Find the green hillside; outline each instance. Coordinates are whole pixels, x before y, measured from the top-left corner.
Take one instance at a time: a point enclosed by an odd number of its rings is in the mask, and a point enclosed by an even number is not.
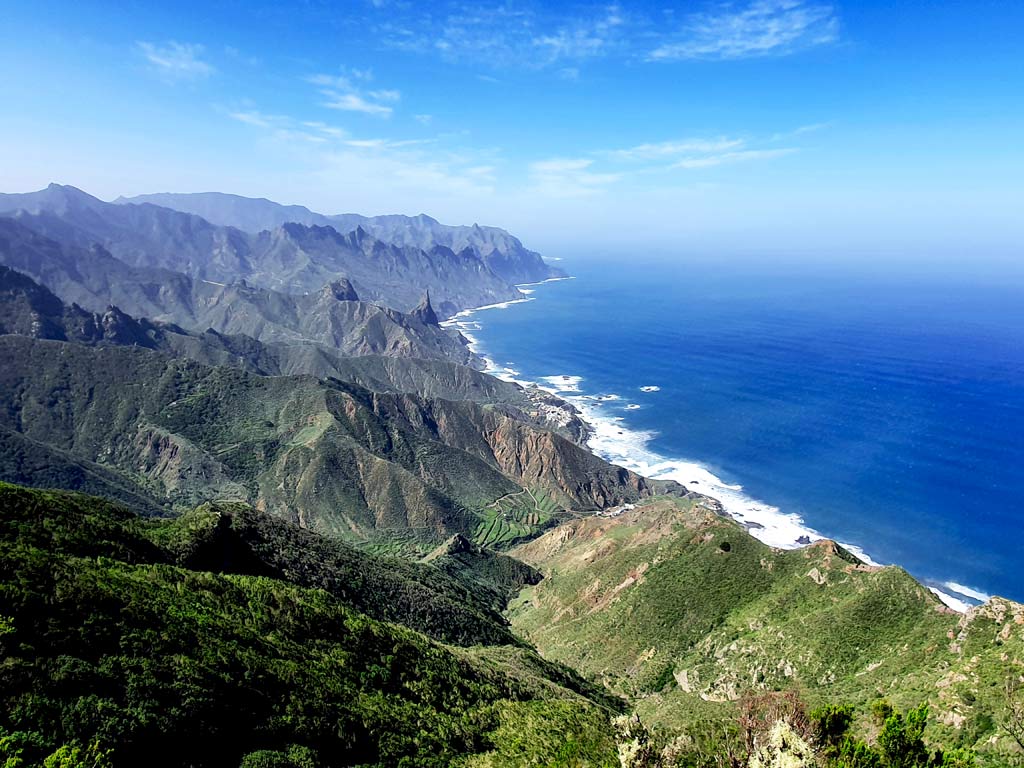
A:
[[[734,703],[745,691],[796,689],[813,706],[846,701],[865,714],[873,701],[883,697],[904,709],[928,702],[934,719],[933,738],[947,745],[963,743],[993,749],[1010,746],[995,726],[1005,705],[1005,681],[1024,672],[1024,607],[998,599],[964,617],[945,608],[934,595],[899,568],[870,568],[830,541],[820,542],[799,550],[775,550],[754,539],[739,526],[698,501],[663,499],[614,517],[595,516],[569,522],[512,552],[546,574],[538,585],[526,588],[510,608],[513,627],[548,657],[570,665],[632,699],[645,719],[678,729],[701,717],[732,717]]]

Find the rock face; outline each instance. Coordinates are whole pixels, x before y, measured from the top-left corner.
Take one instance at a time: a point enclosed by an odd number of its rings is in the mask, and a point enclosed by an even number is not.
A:
[[[360,299],[354,287],[347,278],[342,278],[326,285],[321,290],[332,298],[337,301],[345,301],[358,302]]]
[[[72,187],[52,185],[41,192],[0,196],[0,213],[15,217],[24,225],[64,246],[87,249],[98,246],[131,268],[167,270],[213,284],[229,284],[244,280],[250,285],[287,294],[305,294],[317,291],[344,276],[363,299],[379,302],[404,312],[414,307],[425,289],[429,290],[445,316],[465,308],[520,298],[521,294],[510,282],[489,267],[486,259],[470,246],[453,247],[441,242],[418,244],[380,240],[360,226],[340,231],[332,225],[286,222],[258,233],[215,224],[198,216],[150,204],[108,204]]]
[[[477,225],[467,226],[447,226],[426,215],[410,216],[391,215],[371,217],[347,214],[329,216],[313,212],[301,206],[285,206],[263,199],[254,199],[219,193],[174,194],[159,193],[119,199],[118,204],[147,203],[197,215],[212,223],[254,233],[266,230],[273,230],[287,223],[333,227],[340,232],[350,232],[360,228],[379,240],[402,247],[409,246],[428,251],[437,246],[443,246],[458,254],[468,249],[499,277],[512,284],[535,282],[565,275],[562,271],[545,263],[539,254],[525,248],[519,240],[502,229]]]
[[[410,313],[410,315],[426,325],[431,325],[436,326],[440,323],[430,301],[429,292],[427,292],[421,301]]]

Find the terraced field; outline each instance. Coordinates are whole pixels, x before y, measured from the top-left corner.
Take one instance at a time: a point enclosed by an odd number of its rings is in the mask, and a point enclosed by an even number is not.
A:
[[[486,507],[481,513],[481,520],[473,532],[473,539],[478,545],[493,549],[499,549],[510,546],[519,541],[533,536],[556,520],[561,520],[570,516],[553,500],[541,490],[526,489],[521,492],[504,496]]]

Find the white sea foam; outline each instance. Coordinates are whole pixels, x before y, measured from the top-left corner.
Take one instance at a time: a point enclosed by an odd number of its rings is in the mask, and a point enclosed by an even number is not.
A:
[[[942,585],[946,588],[960,595],[966,596],[983,603],[989,600],[992,596],[979,590],[951,581],[947,581]]]
[[[637,404],[634,404],[630,403],[632,404],[627,404],[625,407],[626,410],[637,410],[641,408],[641,406]]]
[[[933,593],[948,607],[955,611],[962,613],[966,613],[973,606],[965,601],[948,594],[934,587],[927,587]]]
[[[556,277],[550,278],[537,282],[518,284],[515,287],[520,289],[533,286],[542,285],[548,283],[576,279],[572,276],[564,276],[562,277]]]
[[[527,386],[537,386],[559,396],[575,405],[591,429],[587,447],[606,460],[650,478],[671,480],[720,502],[724,512],[744,526],[754,537],[771,546],[783,549],[797,548],[826,537],[807,525],[799,514],[784,512],[777,507],[748,496],[741,485],[727,483],[697,461],[664,457],[651,450],[649,446],[656,433],[626,427],[623,417],[607,414],[604,404],[622,399],[616,393],[588,394],[582,390],[583,377],[565,374],[539,377],[537,382],[522,379],[520,372],[508,365],[499,365],[484,353],[481,341],[466,330],[481,330],[480,322],[467,319],[479,311],[503,308],[534,299],[531,297],[460,312],[441,325],[458,328],[470,342],[470,349],[482,357],[486,364],[485,372],[504,380]],[[983,602],[989,598],[982,592],[950,581],[943,585],[962,596],[957,597],[933,586],[928,587],[948,608],[964,613],[973,606],[964,597]],[[868,565],[883,566],[858,546],[843,542],[838,543]],[[661,388],[655,384],[639,387],[642,392],[657,392]],[[573,278],[553,278],[544,282],[551,282]],[[634,410],[640,406],[628,404],[626,410]]]
[[[545,388],[556,394],[579,393],[583,378],[578,376],[565,375],[544,376],[539,379],[549,385]]]

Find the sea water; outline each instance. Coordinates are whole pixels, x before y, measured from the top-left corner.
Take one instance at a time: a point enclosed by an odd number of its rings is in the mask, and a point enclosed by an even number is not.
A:
[[[654,477],[668,477],[715,497],[756,536],[775,546],[792,547],[823,536],[838,539],[869,562],[901,565],[959,610],[995,594],[1024,601],[1024,283],[940,277],[917,271],[866,274],[855,269],[815,270],[800,266],[685,264],[667,258],[643,263],[627,259],[581,259],[564,264],[574,279],[524,286],[526,300],[463,314],[454,319],[502,378],[537,383],[573,401],[596,428],[590,447],[610,460]]]

